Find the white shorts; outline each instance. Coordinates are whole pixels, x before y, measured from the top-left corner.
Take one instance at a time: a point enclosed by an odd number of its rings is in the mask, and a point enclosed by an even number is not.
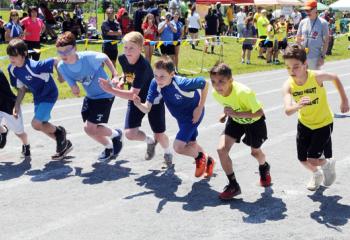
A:
[[[18,118],[16,118],[12,115],[8,114],[4,112],[0,111],[0,124],[4,124],[11,130],[15,133],[17,134],[21,134],[24,133],[24,127],[22,114],[21,111],[18,115]]]
[[[320,68],[319,64],[318,66],[319,58],[309,58],[307,59],[308,69],[313,70],[319,70]]]

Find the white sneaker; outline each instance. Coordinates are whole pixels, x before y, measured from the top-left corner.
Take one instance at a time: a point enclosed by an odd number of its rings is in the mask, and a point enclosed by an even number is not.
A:
[[[320,186],[323,180],[323,175],[321,171],[319,170],[315,172],[314,172],[312,177],[307,185],[307,189],[311,191],[313,191],[317,190]]]
[[[325,164],[321,167],[323,171],[324,176],[323,185],[327,187],[333,184],[336,178],[335,165],[336,162],[335,159],[328,159],[327,163]]]

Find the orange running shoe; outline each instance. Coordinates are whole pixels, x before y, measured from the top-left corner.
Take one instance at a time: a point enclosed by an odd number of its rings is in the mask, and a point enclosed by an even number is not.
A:
[[[206,168],[207,158],[205,154],[203,152],[201,158],[197,159],[195,159],[196,164],[195,177],[201,177],[205,172]]]
[[[204,177],[206,178],[210,178],[213,174],[214,167],[215,165],[215,161],[212,157],[208,156],[207,166],[206,167],[206,171]]]
[[[271,184],[270,166],[267,162],[266,162],[266,164],[262,166],[259,166],[260,181],[260,185],[264,187],[269,187]]]
[[[219,198],[222,200],[230,200],[234,198],[236,196],[240,194],[241,194],[241,190],[239,184],[233,185],[234,184],[229,184],[226,186],[225,187],[223,192],[219,194]]]

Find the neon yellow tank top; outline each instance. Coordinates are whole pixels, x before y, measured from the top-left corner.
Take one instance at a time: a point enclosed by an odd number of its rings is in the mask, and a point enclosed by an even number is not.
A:
[[[320,128],[328,125],[333,122],[333,114],[328,103],[326,91],[324,87],[319,86],[316,80],[315,72],[308,69],[308,76],[307,80],[304,85],[301,86],[297,85],[292,77],[289,78],[291,93],[295,102],[298,102],[301,98],[305,96],[309,96],[311,101],[309,105],[305,106],[298,111],[298,118],[301,123],[312,130]]]

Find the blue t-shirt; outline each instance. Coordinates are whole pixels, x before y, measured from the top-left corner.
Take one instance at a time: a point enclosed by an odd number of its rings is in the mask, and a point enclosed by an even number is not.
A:
[[[194,109],[197,107],[200,100],[200,95],[197,89],[204,89],[206,82],[203,77],[199,77],[190,79],[184,77],[176,76],[172,80],[172,81],[169,85],[162,88],[158,88],[157,84],[155,79],[152,80],[148,93],[147,97],[147,101],[153,104],[157,104],[162,97],[164,101],[171,114],[176,118],[178,122],[185,122],[192,121]]]
[[[93,99],[97,99],[110,98],[114,96],[104,91],[99,85],[98,79],[101,78],[108,79],[108,76],[103,67],[103,63],[108,57],[103,53],[88,51],[85,52],[77,52],[78,57],[77,61],[73,64],[67,64],[62,61],[59,62],[58,66],[58,70],[62,76],[65,81],[71,86],[76,85],[79,81],[85,90],[88,98]]]
[[[165,41],[173,41],[174,37],[174,33],[170,27],[170,26],[167,25],[166,21],[162,21],[158,26],[158,30],[160,30],[165,24],[166,25],[165,27],[160,35],[160,40]],[[171,21],[170,24],[172,24],[176,30],[177,30],[175,22]]]
[[[154,76],[153,71],[149,62],[141,55],[137,62],[133,65],[129,63],[125,55],[123,54],[118,57],[118,60],[122,68],[125,78],[126,81],[129,89],[132,87],[140,90],[138,97],[139,96],[143,103],[146,99],[147,95],[150,84]]]
[[[173,36],[173,40],[175,41],[180,40],[181,35],[182,33],[183,23],[179,21],[178,22],[172,21],[176,26],[177,30],[177,32],[172,34],[175,36]]]
[[[12,22],[9,22],[4,26],[5,30],[10,30],[10,37],[13,38],[19,37],[19,36],[23,34],[23,30],[21,26],[19,24],[15,24],[15,23],[11,21]]]
[[[54,59],[52,58],[40,61],[36,61],[27,58],[24,63],[23,67],[16,67],[10,64],[8,68],[11,84],[12,86],[20,88],[24,86],[32,92],[35,105],[42,102],[46,102],[53,103],[57,101],[58,95],[58,90],[53,78]]]

